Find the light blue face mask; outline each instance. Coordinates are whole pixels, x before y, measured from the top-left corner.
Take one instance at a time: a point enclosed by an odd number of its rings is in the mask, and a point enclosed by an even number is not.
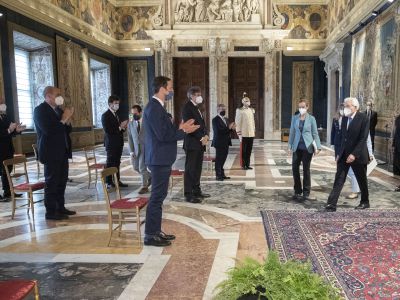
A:
[[[173,97],[174,96],[174,92],[173,91],[169,91],[169,92],[165,97],[165,99],[166,101],[170,101]]]

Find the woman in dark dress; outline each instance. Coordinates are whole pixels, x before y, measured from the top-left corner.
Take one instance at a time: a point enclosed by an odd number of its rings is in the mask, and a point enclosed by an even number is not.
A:
[[[393,145],[392,143],[393,149],[393,174],[399,176],[400,176],[400,116],[399,114],[395,120],[395,128],[393,138]],[[395,190],[396,192],[400,192],[400,184]]]
[[[335,159],[337,157],[341,142],[341,127],[342,117],[344,114],[344,108],[343,104],[339,104],[338,110],[334,118],[333,117],[331,132],[331,143],[334,147],[335,155]]]

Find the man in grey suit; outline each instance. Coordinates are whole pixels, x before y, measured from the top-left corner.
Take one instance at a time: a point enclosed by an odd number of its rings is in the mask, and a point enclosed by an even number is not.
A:
[[[133,105],[131,109],[131,113],[128,125],[128,143],[130,152],[131,160],[134,170],[140,174],[142,178],[142,186],[138,193],[143,194],[148,193],[148,188],[151,183],[151,178],[149,173],[145,164],[145,152],[144,148],[145,144],[145,136],[144,127],[141,120],[142,112],[141,106],[137,105]]]

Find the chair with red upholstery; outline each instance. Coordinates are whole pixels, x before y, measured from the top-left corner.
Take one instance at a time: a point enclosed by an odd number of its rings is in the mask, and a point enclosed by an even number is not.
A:
[[[95,151],[95,147],[91,146],[90,146],[83,148],[83,150],[85,152],[85,156],[88,170],[89,181],[88,182],[88,188],[90,188],[92,171],[93,169],[95,172],[95,186],[97,185],[98,175],[98,170],[101,170],[105,168],[105,164],[103,163],[97,163]]]
[[[35,300],[39,300],[39,292],[37,282],[36,280],[10,280],[6,281],[0,281],[0,300],[21,300],[33,295]]]
[[[27,171],[27,167],[26,164],[27,160],[25,156],[18,156],[4,161],[3,162],[4,168],[6,172],[10,188],[12,203],[12,219],[15,217],[16,203],[15,193],[27,193],[29,197],[25,198],[18,198],[28,200],[27,212],[29,215],[29,208],[32,212],[32,217],[34,221],[34,208],[33,193],[44,189],[46,183],[42,182],[30,183]],[[9,166],[12,166],[15,170],[15,166],[23,165],[22,171],[24,172],[20,173],[14,172],[12,175],[9,170]],[[24,182],[20,182],[20,178],[25,177]],[[22,168],[18,168],[18,172],[19,170]],[[18,182],[14,182],[15,179]]]
[[[148,202],[148,198],[144,197],[136,198],[121,198],[117,175],[118,170],[114,167],[104,169],[101,173],[101,179],[106,200],[107,205],[109,229],[109,235],[108,246],[110,246],[112,235],[114,231],[118,230],[119,236],[120,236],[122,229],[123,224],[130,223],[136,223],[137,227],[136,233],[137,233],[139,245],[141,245],[141,232],[140,227],[145,222],[140,220],[140,212],[146,207]],[[110,199],[110,194],[107,188],[106,179],[109,176],[113,176],[115,184],[115,191],[117,198],[113,200]],[[115,228],[114,224],[118,224]]]
[[[170,184],[170,194],[172,193],[172,189],[174,185],[174,180],[180,179],[184,180],[184,171],[175,169],[173,169],[172,171],[171,169]]]

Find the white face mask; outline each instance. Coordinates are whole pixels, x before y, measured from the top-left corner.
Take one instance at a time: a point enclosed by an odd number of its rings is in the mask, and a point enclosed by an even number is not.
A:
[[[195,102],[198,104],[200,104],[204,101],[203,100],[202,96],[198,96],[195,98]]]
[[[348,117],[351,115],[352,115],[352,110],[350,108],[346,107],[344,109],[344,114],[347,118]]]
[[[339,113],[342,117],[344,114],[344,110],[342,108],[339,112]]]
[[[6,112],[7,107],[6,104],[0,104],[0,112]]]
[[[55,104],[58,106],[60,106],[64,104],[64,98],[61,96],[57,96],[55,99]]]
[[[245,107],[249,107],[251,104],[251,102],[250,101],[247,101],[243,102],[243,103]]]
[[[307,109],[305,108],[299,108],[299,112],[302,116],[303,115],[307,112]]]
[[[117,111],[119,108],[119,104],[114,104],[111,106],[112,110]]]

